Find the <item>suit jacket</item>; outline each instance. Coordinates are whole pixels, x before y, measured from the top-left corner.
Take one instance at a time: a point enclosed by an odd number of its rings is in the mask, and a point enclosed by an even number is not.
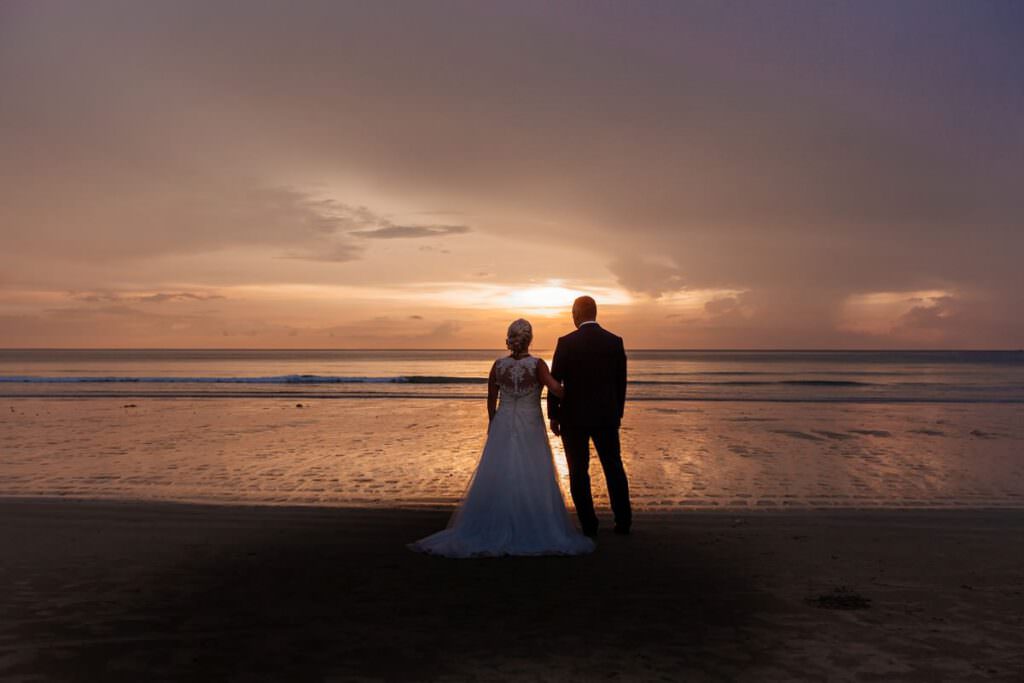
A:
[[[560,338],[557,343],[551,367],[552,376],[564,384],[564,398],[560,399],[548,392],[548,416],[565,426],[594,427],[618,427],[623,415],[626,391],[627,362],[622,338],[602,328],[597,323],[589,323]]]

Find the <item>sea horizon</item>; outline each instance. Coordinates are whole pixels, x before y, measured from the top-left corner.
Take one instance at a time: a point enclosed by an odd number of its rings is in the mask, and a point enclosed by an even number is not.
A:
[[[508,352],[492,349],[65,349],[0,349],[0,398],[53,396],[82,398],[120,396],[180,398],[359,398],[476,399],[482,395],[492,361]],[[627,350],[630,400],[643,400],[872,403],[1024,403],[1024,354],[1014,351],[669,350]],[[535,350],[535,354],[550,358],[550,350]]]
[[[364,352],[402,352],[461,351],[482,352],[503,351],[498,347],[304,347],[207,347],[201,346],[155,347],[140,346],[122,347],[99,346],[93,347],[56,347],[34,346],[30,347],[0,347],[0,352],[14,351],[223,351],[259,352],[264,351],[341,351]],[[640,352],[668,352],[691,353],[714,352],[743,353],[959,353],[1024,353],[1024,348],[1006,348],[922,347],[909,348],[893,347],[858,348],[796,347],[769,347],[747,348],[725,347],[627,347],[627,351]],[[537,347],[530,351],[553,351],[553,348]]]

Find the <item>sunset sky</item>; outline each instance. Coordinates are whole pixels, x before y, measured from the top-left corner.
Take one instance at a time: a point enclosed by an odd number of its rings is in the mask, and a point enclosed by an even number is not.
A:
[[[501,348],[506,324],[519,315],[531,318],[542,348],[572,328],[567,309],[580,292],[597,298],[601,321],[638,348],[1024,348],[1024,2],[1007,1],[695,2],[131,2],[3,0],[0,11],[0,347],[106,347]]]

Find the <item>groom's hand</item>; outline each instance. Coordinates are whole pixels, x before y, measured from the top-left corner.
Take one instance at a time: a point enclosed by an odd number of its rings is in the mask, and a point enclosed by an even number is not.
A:
[[[550,428],[555,436],[561,436],[560,424],[558,420],[552,419],[550,421]]]

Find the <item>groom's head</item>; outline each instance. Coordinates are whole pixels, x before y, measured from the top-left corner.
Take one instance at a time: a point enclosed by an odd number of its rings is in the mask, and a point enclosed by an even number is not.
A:
[[[591,321],[595,321],[597,316],[597,308],[595,300],[589,296],[579,296],[574,302],[572,310],[572,314],[574,323],[577,328],[585,322]]]

